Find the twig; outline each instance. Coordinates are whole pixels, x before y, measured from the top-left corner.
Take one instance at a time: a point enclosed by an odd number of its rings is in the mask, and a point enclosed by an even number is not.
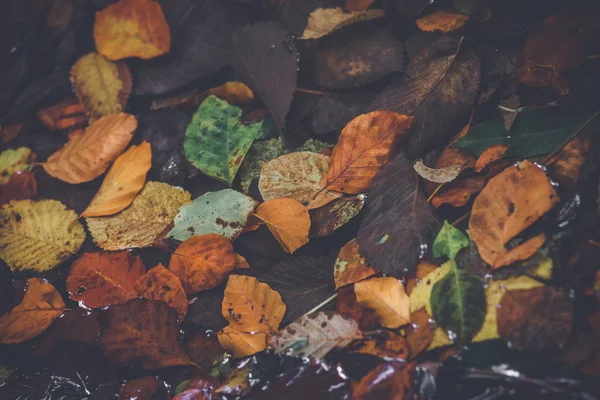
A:
[[[502,111],[513,113],[518,113],[519,111],[518,109],[514,109],[506,107],[501,105],[497,105],[497,109],[501,110]]]
[[[310,94],[319,95],[326,95],[324,96],[332,95],[332,93],[314,90],[309,89],[299,88],[297,86],[296,91],[298,92]]]
[[[317,311],[324,306],[336,298],[338,294],[336,293],[309,311],[305,313],[302,317],[309,315]]]
[[[442,183],[438,185],[438,186],[429,197],[426,201],[427,201],[429,204],[432,199],[438,192],[442,187],[445,184],[443,183]]]
[[[453,226],[456,226],[463,221],[469,217],[470,213],[471,212],[468,212],[450,224]]]
[[[600,110],[599,110],[594,114],[585,122],[563,142],[560,146],[551,153],[543,160],[542,164],[545,165],[559,152],[561,151],[564,146],[574,138],[590,124],[594,119],[600,115]]]

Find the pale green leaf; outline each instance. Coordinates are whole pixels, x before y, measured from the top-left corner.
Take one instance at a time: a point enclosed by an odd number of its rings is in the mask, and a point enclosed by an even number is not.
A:
[[[454,260],[459,251],[469,245],[469,241],[466,235],[446,221],[445,221],[433,244],[433,256],[437,258],[445,256],[451,260]]]

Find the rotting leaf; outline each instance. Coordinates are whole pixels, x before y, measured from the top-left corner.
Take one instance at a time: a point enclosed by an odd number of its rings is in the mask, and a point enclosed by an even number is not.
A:
[[[379,325],[375,312],[372,310],[362,306],[357,301],[353,286],[347,286],[338,289],[336,300],[336,310],[345,317],[353,319],[358,325],[361,330],[368,331],[376,329]]]
[[[409,297],[405,292],[404,287],[398,279],[391,277],[383,277],[381,278],[372,278],[358,282],[354,284],[354,289],[358,303],[365,307],[374,310],[382,326],[386,328],[394,329],[410,323],[409,306]]]
[[[560,150],[555,159],[548,163],[551,167],[553,172],[552,177],[561,185],[571,188],[575,188],[579,180],[584,162],[586,161],[587,155],[591,148],[591,143],[590,136],[578,136],[570,141]]]
[[[428,167],[424,165],[422,160],[418,159],[413,165],[413,167],[418,174],[423,178],[428,181],[436,183],[447,183],[451,182],[456,179],[463,169],[463,164],[458,164],[454,165],[437,169]]]
[[[381,10],[373,9],[364,11],[350,12],[345,11],[341,6],[334,8],[318,8],[312,11],[310,15],[302,36],[300,39],[318,39],[334,31],[355,23],[382,17],[386,14]]]
[[[504,154],[508,151],[509,147],[510,146],[502,144],[498,144],[489,147],[483,151],[477,160],[475,166],[475,171],[480,172],[490,164],[494,162],[503,158]]]
[[[308,242],[308,238],[311,222],[308,209],[295,199],[285,198],[279,198],[262,203],[258,206],[254,215],[263,222],[264,222],[282,247],[286,252],[291,253]]]
[[[428,32],[439,31],[443,33],[447,33],[461,28],[469,18],[469,16],[453,10],[438,10],[419,18],[415,22],[421,31]]]
[[[373,338],[366,339],[355,348],[351,349],[353,353],[369,354],[386,360],[391,360],[406,361],[409,357],[409,350],[407,342],[403,336],[395,332],[383,330],[376,333]]]
[[[31,163],[35,160],[36,156],[29,148],[24,147],[20,147],[16,149],[9,149],[5,150],[0,153],[0,184],[6,184],[15,172],[29,169]]]
[[[184,290],[182,284],[177,276],[172,271],[159,264],[147,272],[136,281],[133,286],[133,290],[136,295],[151,300],[160,300],[167,304],[178,312],[178,318],[181,323],[186,316],[188,305],[188,301]]]
[[[469,239],[465,234],[450,224],[446,221],[444,221],[444,225],[434,240],[432,248],[433,256],[437,258],[444,256],[451,260],[455,259],[458,252],[469,245]]]
[[[340,228],[350,221],[360,213],[365,203],[366,196],[361,194],[354,196],[347,196],[341,197],[319,208],[309,210],[311,221],[310,236],[329,236],[336,230]]]
[[[334,277],[336,290],[343,286],[355,283],[376,274],[376,270],[366,264],[364,257],[361,256],[359,250],[359,246],[355,239],[347,243],[341,248],[334,265]]]

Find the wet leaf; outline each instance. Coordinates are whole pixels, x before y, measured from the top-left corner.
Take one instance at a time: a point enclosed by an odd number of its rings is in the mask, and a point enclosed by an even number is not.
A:
[[[230,240],[235,240],[242,232],[247,223],[247,219],[258,203],[251,198],[229,188],[215,192],[207,192],[190,203],[181,207],[174,220],[175,225],[171,231],[167,234],[167,238],[184,241],[195,235],[213,233],[221,235]]]
[[[147,182],[143,189],[136,197],[130,206],[124,210],[112,216],[102,217],[87,217],[86,221],[95,243],[104,250],[117,250],[135,247],[150,247],[157,236],[167,228],[182,205],[189,203],[191,195],[186,191],[160,182]]]
[[[394,332],[381,330],[381,331],[376,333],[374,338],[368,339],[359,344],[357,348],[353,349],[352,352],[364,354],[368,354],[387,360],[399,360],[406,361],[409,356],[409,350],[407,342],[403,336]]]
[[[341,6],[336,8],[316,8],[310,15],[306,27],[300,39],[317,39],[343,27],[354,24],[358,22],[383,17],[385,13],[381,10],[372,9],[367,11],[349,12],[345,11]]]
[[[195,167],[208,176],[231,185],[234,179],[246,153],[260,130],[261,123],[254,123],[248,126],[242,125],[239,120],[242,114],[241,109],[230,105],[225,101],[211,95],[202,103],[194,115],[187,129],[184,142],[185,155]]]
[[[483,151],[477,160],[475,166],[475,171],[480,172],[490,164],[495,161],[502,159],[504,155],[508,150],[509,147],[507,145],[499,144],[491,146]]]
[[[70,78],[77,97],[92,121],[108,115],[122,113],[125,109],[132,85],[132,76],[125,62],[113,62],[107,59],[103,55],[96,53],[88,53],[77,60],[70,70]]]
[[[369,264],[385,273],[394,275],[398,277],[402,275],[413,275],[422,249],[422,245],[431,243],[441,226],[418,186],[418,178],[411,165],[404,154],[399,154],[387,163],[375,178],[366,203],[362,222],[357,238],[361,253]]]
[[[225,326],[218,334],[218,339],[221,346],[235,357],[240,358],[248,356],[262,351],[267,348],[267,334],[264,332],[243,332],[235,329],[230,326]]]
[[[471,237],[477,245],[481,257],[495,269],[507,264],[503,258],[508,250],[504,247],[508,242],[532,224],[555,205],[559,199],[550,181],[541,168],[526,160],[514,166],[509,167],[495,177],[491,179],[476,199],[473,205],[469,222],[469,230]]]
[[[424,162],[420,159],[414,163],[413,167],[418,174],[423,178],[428,181],[436,183],[447,183],[455,180],[463,169],[463,165],[459,164],[438,169],[426,167],[423,163]]]
[[[136,295],[151,300],[160,300],[167,304],[178,312],[179,321],[182,323],[187,313],[188,301],[183,287],[178,277],[172,271],[159,264],[151,269],[137,280],[133,286],[133,290]]]
[[[472,196],[483,189],[487,181],[486,177],[477,176],[471,178],[459,179],[448,184],[443,187],[440,193],[436,194],[431,201],[431,205],[436,208],[437,208],[444,204],[448,204],[454,207],[462,207],[468,203]]]
[[[466,235],[446,221],[444,221],[444,225],[438,234],[432,246],[433,256],[437,258],[444,256],[451,260],[455,259],[458,252],[469,245],[469,241]]]
[[[121,113],[103,117],[94,122],[80,135],[73,137],[66,145],[50,156],[43,166],[48,174],[63,181],[74,184],[91,181],[105,172],[109,166],[125,149],[129,143],[137,127],[137,119],[132,115]]]
[[[151,169],[152,159],[151,147],[149,143],[144,141],[140,146],[132,146],[116,160],[104,179],[102,185],[90,204],[80,217],[94,217],[112,215],[123,210],[131,204],[136,196],[142,189],[146,181],[146,174]]]
[[[355,283],[376,274],[376,270],[366,264],[364,257],[361,256],[359,252],[359,246],[355,239],[354,239],[341,248],[334,265],[334,277],[336,288],[336,290],[343,286]]]
[[[23,300],[8,313],[0,316],[0,343],[18,343],[29,340],[37,336],[43,332],[66,310],[66,306],[59,292],[49,283],[45,282],[38,278],[31,278],[27,280],[27,288]]]
[[[150,59],[168,53],[171,45],[171,37],[170,30],[159,2],[152,0],[122,0],[107,7],[96,13],[95,17],[93,33],[95,44],[99,53],[112,60],[117,60],[130,57],[136,57],[144,59]]]
[[[345,8],[350,11],[364,11],[372,4],[374,0],[346,0],[345,4]]]
[[[33,270],[41,272],[50,270],[68,259],[80,249],[86,237],[83,227],[77,220],[77,215],[57,200],[41,200],[37,201],[25,200],[19,200],[0,206],[0,256],[8,265],[12,271],[27,270]]]
[[[557,155],[555,160],[549,163],[551,165],[553,172],[552,176],[559,184],[574,189],[579,181],[583,165],[591,148],[590,136],[578,136],[566,144]]]
[[[240,396],[245,396],[250,392],[251,388],[249,380],[252,366],[250,360],[241,360],[228,375],[222,385],[214,392],[219,395]]]
[[[372,310],[362,306],[357,301],[353,286],[338,288],[336,300],[336,310],[342,315],[355,321],[361,330],[367,331],[376,329],[379,325],[375,312]]]
[[[9,149],[5,150],[0,153],[0,184],[6,184],[14,173],[18,171],[23,171],[29,169],[31,164],[35,159],[36,156],[29,148],[23,147],[15,149]]]
[[[409,303],[409,297],[405,292],[404,287],[398,279],[391,277],[385,277],[381,278],[372,278],[355,283],[354,288],[358,303],[367,308],[374,310],[382,326],[386,328],[394,329],[407,324],[410,322]]]
[[[119,400],[129,400],[133,399],[140,400],[164,399],[167,394],[162,392],[162,398],[158,379],[154,376],[146,376],[144,377],[132,380],[123,385],[119,390]]]
[[[158,109],[183,106],[188,107],[197,107],[212,94],[222,100],[232,105],[241,105],[249,103],[254,100],[254,94],[246,85],[241,82],[230,81],[216,87],[207,90],[201,93],[194,92],[181,95],[176,95],[163,99],[157,99],[152,102],[151,109]]]
[[[409,375],[410,366],[399,362],[392,361],[383,363],[363,377],[354,389],[352,398],[358,400],[366,400],[383,398],[397,400],[403,400],[405,397],[405,393],[411,386],[411,378]]]
[[[461,28],[469,18],[469,16],[453,10],[438,10],[419,18],[415,22],[421,31],[428,32],[439,31],[443,33],[447,33]]]
[[[347,196],[341,197],[323,206],[316,209],[310,209],[309,213],[311,220],[310,236],[328,236],[338,229],[345,225],[360,213],[364,206],[366,196],[360,194],[355,196]]]
[[[419,354],[427,349],[433,339],[434,333],[433,334],[434,326],[429,315],[425,310],[421,309],[411,313],[410,317],[411,323],[406,328],[406,340],[410,353],[411,360],[412,359],[416,358]]]
[[[33,172],[27,171],[17,171],[12,174],[10,178],[6,184],[0,185],[0,204],[6,204],[13,200],[18,200],[33,199],[37,197],[38,187],[37,181]]]
[[[289,355],[300,357],[307,357],[319,359],[324,358],[325,355],[335,348],[341,349],[347,346],[353,341],[363,337],[361,332],[357,325],[353,320],[344,318],[342,315],[332,312],[325,312],[321,311],[300,318],[286,327],[275,335],[269,338],[269,345],[274,348],[275,353],[279,353],[284,352]]]
[[[308,236],[311,222],[308,210],[301,203],[294,199],[286,198],[280,198],[268,201],[259,205],[254,215],[263,222],[264,222],[282,247],[287,253],[292,253],[309,241]]]
[[[133,299],[125,304],[112,306],[102,314],[103,330],[100,340],[100,346],[105,356],[113,363],[119,366],[127,366],[133,363],[142,365],[146,369],[154,369],[190,365],[191,363],[185,352],[181,341],[176,312],[163,302],[144,299]]]
[[[203,332],[196,332],[185,344],[186,350],[189,355],[191,360],[205,370],[210,370],[216,360],[223,356],[224,352],[217,339],[216,335],[208,335]]]

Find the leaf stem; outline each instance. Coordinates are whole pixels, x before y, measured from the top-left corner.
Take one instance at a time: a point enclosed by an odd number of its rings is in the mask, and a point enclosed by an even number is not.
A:
[[[551,153],[543,160],[542,165],[546,165],[557,153],[561,151],[564,146],[574,138],[590,124],[594,119],[600,115],[600,110],[595,113],[585,122],[574,132],[556,149]]]
[[[443,183],[442,183],[438,185],[438,186],[429,197],[426,201],[428,202],[426,203],[430,203],[432,199],[438,192],[442,187],[445,184]]]
[[[469,211],[462,216],[451,223],[452,226],[456,226],[460,223],[462,222],[469,217],[470,213]]]
[[[309,315],[317,311],[333,300],[339,295],[336,293],[321,303],[316,306],[312,309],[305,313],[302,317]]]
[[[318,95],[322,95],[326,96],[334,94],[332,93],[326,92],[308,89],[301,88],[297,87],[296,90],[298,92],[310,94]]]

